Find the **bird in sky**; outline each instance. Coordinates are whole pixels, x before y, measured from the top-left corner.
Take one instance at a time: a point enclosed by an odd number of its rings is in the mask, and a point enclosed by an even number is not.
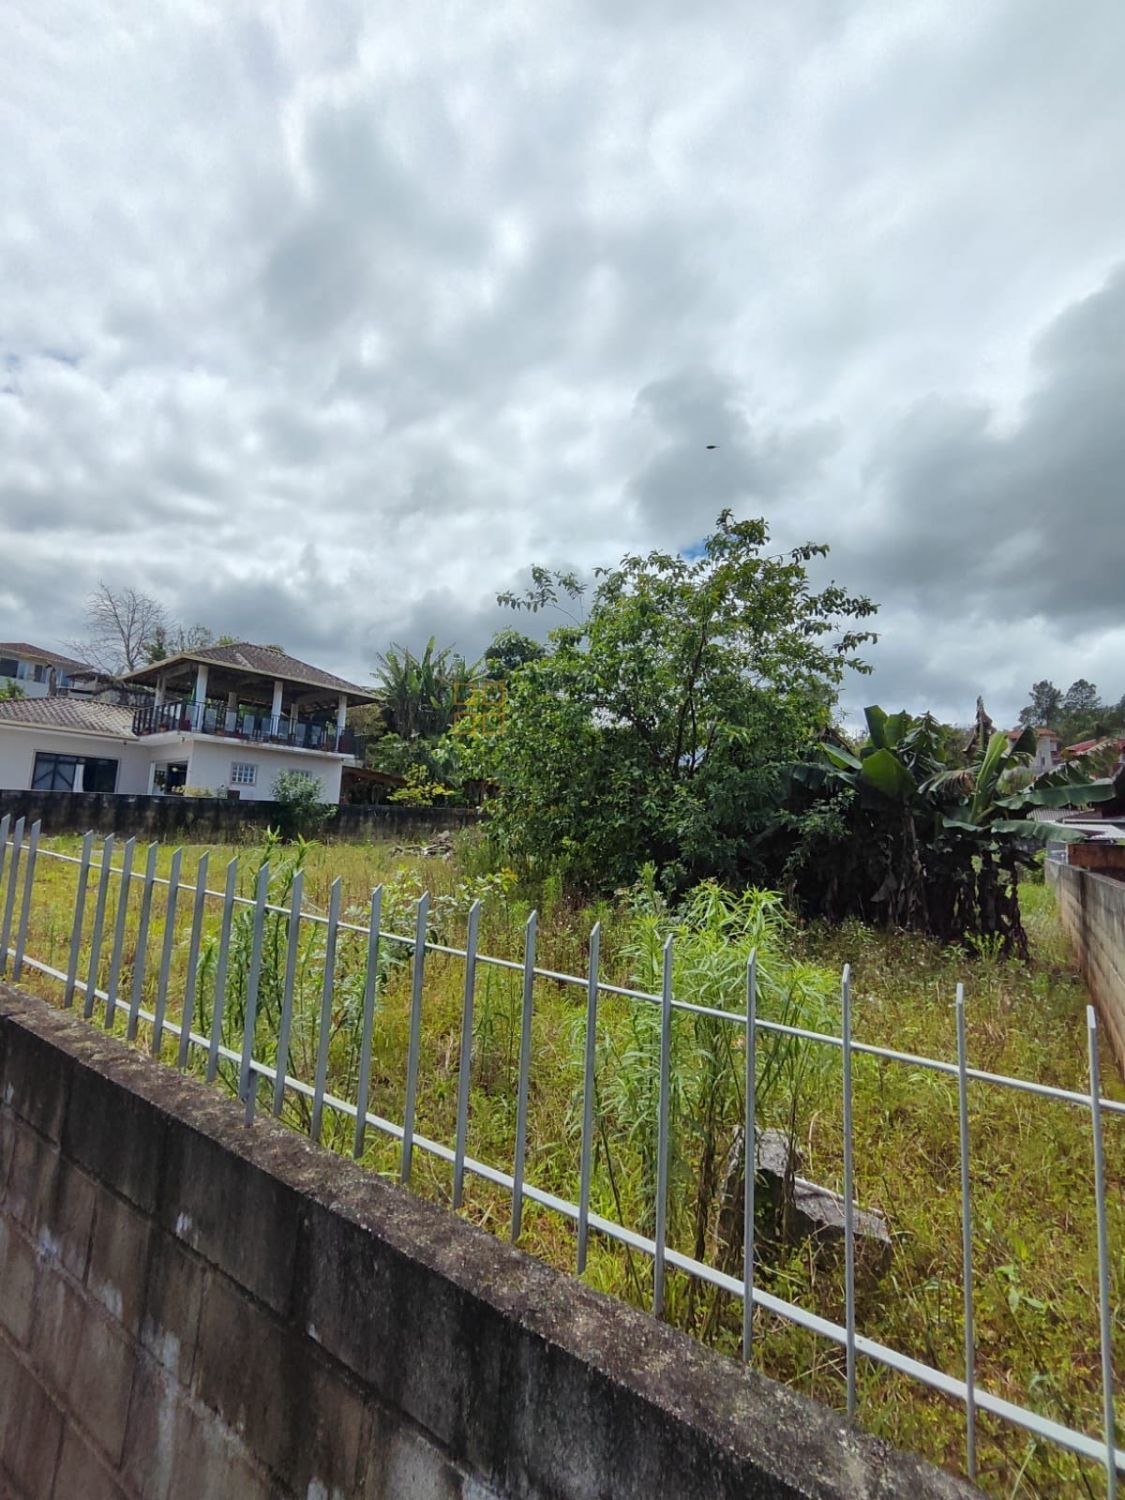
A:
[[[707,450],[710,451],[717,449],[718,445],[713,443],[706,445]]]

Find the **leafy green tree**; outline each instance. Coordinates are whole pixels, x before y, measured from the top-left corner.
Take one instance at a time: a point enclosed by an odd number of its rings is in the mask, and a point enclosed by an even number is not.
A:
[[[1056,727],[1063,701],[1063,693],[1048,680],[1041,680],[1032,685],[1029,704],[1020,712],[1019,721],[1021,726],[1033,728],[1040,727]]]
[[[1101,710],[1102,706],[1095,684],[1080,678],[1071,684],[1063,697],[1061,704],[1061,712],[1068,719],[1095,715]]]
[[[668,887],[681,887],[708,875],[745,879],[756,870],[755,838],[768,821],[781,766],[827,723],[837,687],[848,668],[866,670],[857,652],[873,635],[855,624],[875,613],[869,599],[851,596],[835,584],[814,593],[806,569],[828,549],[809,543],[781,556],[767,553],[768,529],[764,520],[737,521],[725,511],[697,557],[660,553],[625,556],[616,568],[598,570],[585,618],[551,632],[549,654],[523,665],[510,682],[505,712],[482,731],[481,716],[467,715],[456,731],[477,774],[495,785],[494,828],[511,858],[601,890],[630,882],[647,860],[657,864]],[[536,569],[527,595],[503,601],[532,609],[584,594],[577,578]]]
[[[26,695],[24,690],[15,679],[6,679],[0,685],[0,701],[13,701],[23,699]]]
[[[1125,697],[1115,704],[1102,703],[1095,684],[1080,677],[1063,693],[1046,680],[1033,685],[1030,704],[1020,713],[1020,724],[1034,728],[1043,725],[1053,728],[1061,735],[1064,745],[1125,734]]]
[[[493,681],[504,681],[528,663],[540,660],[547,654],[543,644],[513,629],[506,629],[496,633],[489,647],[485,650],[482,662],[486,677]]]

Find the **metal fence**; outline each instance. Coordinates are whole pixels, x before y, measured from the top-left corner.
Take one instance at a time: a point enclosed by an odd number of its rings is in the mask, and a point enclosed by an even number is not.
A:
[[[600,978],[600,923],[590,933],[587,972],[576,976],[536,964],[537,915],[527,918],[522,962],[478,952],[480,901],[469,910],[465,947],[428,940],[430,897],[424,893],[416,903],[413,933],[393,933],[382,926],[383,887],[372,892],[368,922],[348,922],[341,917],[341,881],[334,881],[326,913],[307,909],[299,871],[287,906],[269,902],[270,867],[262,865],[253,898],[238,894],[238,860],[228,862],[221,890],[207,887],[208,854],[202,854],[193,885],[182,878],[182,851],[174,851],[168,878],[157,876],[157,845],[150,845],[138,869],[134,839],[118,844],[86,834],[78,857],[40,847],[40,826],[0,817],[0,974],[18,982],[28,969],[59,983],[66,1008],[80,997],[84,1016],[112,1030],[123,1017],[126,1038],[136,1040],[140,1023],[151,1029],[151,1051],[157,1056],[171,1037],[180,1069],[198,1058],[212,1081],[223,1063],[234,1073],[248,1123],[254,1119],[260,1083],[265,1080],[275,1116],[293,1094],[310,1104],[309,1134],[319,1141],[326,1108],[354,1121],[353,1152],[361,1157],[369,1130],[396,1141],[400,1181],[410,1183],[415,1152],[423,1152],[452,1168],[452,1205],[461,1206],[467,1174],[510,1193],[509,1238],[519,1238],[525,1204],[536,1204],[575,1224],[577,1273],[586,1268],[591,1231],[653,1260],[653,1315],[663,1314],[667,1271],[676,1270],[742,1300],[742,1358],[751,1360],[756,1307],[843,1349],[848,1414],[857,1411],[857,1361],[861,1356],[943,1395],[964,1409],[967,1472],[975,1477],[977,1415],[983,1411],[1102,1467],[1111,1498],[1125,1458],[1115,1438],[1111,1287],[1103,1117],[1125,1115],[1125,1106],[1100,1092],[1097,1017],[1087,1007],[1088,1092],[972,1068],[967,1060],[964,988],[956,986],[956,1059],[942,1061],[854,1039],[849,969],[842,970],[839,1036],[758,1016],[755,959],[751,956],[737,1009],[718,1009],[673,995],[671,938],[663,948],[663,985],[657,994],[608,983]],[[1095,1437],[993,1393],[976,1381],[971,1165],[968,1096],[970,1082],[1064,1103],[1087,1115],[1094,1181],[1103,1428]],[[944,1075],[957,1086],[964,1354],[961,1373],[941,1369],[862,1334],[856,1323],[856,1204],[854,1200],[853,1062],[858,1055]],[[754,1163],[748,1156],[755,1138],[758,1039],[779,1035],[831,1049],[841,1057],[845,1322],[823,1316],[756,1283]],[[667,1245],[671,1027],[676,1013],[712,1018],[745,1036],[745,1141],[742,1276],[735,1276]],[[608,996],[659,1008],[660,1032],[654,1235],[648,1235],[591,1210],[599,1004]],[[575,988],[585,997],[578,1201],[539,1187],[526,1176],[534,987],[543,981]],[[522,988],[515,1146],[510,1168],[477,1160],[467,1150],[477,973],[487,965],[518,975]],[[431,1139],[416,1128],[426,959],[438,953],[464,963],[464,984],[453,1142]],[[409,951],[412,972],[403,1118],[391,1120],[370,1109],[379,957],[385,944]],[[336,945],[343,933],[358,934],[367,944],[357,1097],[340,1098],[327,1088]],[[324,928],[325,950],[315,1069],[311,1082],[287,1072],[299,933],[309,923]],[[76,880],[65,970],[28,952],[38,870],[46,860],[75,868]],[[276,1067],[253,1056],[264,928],[268,913],[285,917],[288,932]],[[222,1040],[232,924],[238,908],[252,912],[252,939],[240,1046]],[[194,1030],[200,954],[209,901],[219,912],[209,1029]],[[176,914],[185,915],[191,902],[180,1018],[168,1014]],[[125,993],[126,917],[134,884],[140,889],[131,977]],[[157,887],[163,889],[163,934],[158,954],[149,939]],[[142,1004],[147,984],[156,993],[152,1007]],[[111,886],[116,892],[112,922],[107,921]]]

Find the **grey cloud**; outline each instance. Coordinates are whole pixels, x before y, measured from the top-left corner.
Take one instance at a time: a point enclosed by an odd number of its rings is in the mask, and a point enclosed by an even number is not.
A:
[[[632,480],[630,488],[644,517],[681,545],[692,542],[722,507],[768,502],[776,509],[796,487],[812,482],[840,438],[831,423],[808,423],[791,428],[756,430],[731,383],[708,371],[687,372],[652,383],[639,393],[636,406],[655,431],[657,450]]]
[[[1095,0],[1080,28],[1050,0],[904,0],[894,7],[801,0],[744,16],[728,4],[575,3],[543,11],[508,0],[449,19],[431,0],[394,10],[290,3],[254,14],[109,0],[97,23],[60,17],[46,54],[31,0],[13,0],[0,19],[0,88],[8,124],[0,231],[0,633],[56,640],[76,634],[82,595],[99,575],[149,588],[179,613],[361,674],[388,640],[454,639],[472,653],[504,622],[492,595],[531,560],[589,567],[633,550],[695,542],[723,505],[770,517],[779,546],[811,536],[834,542],[833,573],[884,601],[876,678],[860,694],[954,700],[957,681],[981,676],[1001,716],[1043,670],[1069,680],[1095,662],[1110,692],[1120,641],[1122,282],[1101,284],[1125,247],[1125,129],[1116,64],[1125,12],[1115,0]],[[987,661],[965,621],[998,646]]]
[[[882,441],[865,477],[878,498],[873,524],[843,538],[840,552],[887,597],[923,601],[934,610],[958,608],[1011,617],[1049,616],[1074,628],[1118,623],[1122,596],[1121,561],[1125,553],[1125,424],[1121,419],[1121,394],[1125,386],[1125,272],[1119,269],[1099,291],[1062,313],[1037,339],[1033,364],[1035,383],[1014,426],[1005,428],[988,402],[931,398],[915,407]]]

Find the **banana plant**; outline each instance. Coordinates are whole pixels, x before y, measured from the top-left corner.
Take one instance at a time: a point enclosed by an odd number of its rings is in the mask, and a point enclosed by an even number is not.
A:
[[[849,833],[798,864],[794,882],[799,896],[801,881],[813,892],[813,909],[837,916],[853,913],[934,933],[946,940],[966,941],[985,935],[998,936],[1005,950],[1027,954],[1016,891],[1020,869],[1032,866],[1036,849],[1049,841],[1076,841],[1085,836],[1071,825],[1036,818],[1038,810],[1085,806],[1109,800],[1116,794],[1113,780],[1091,776],[1081,761],[1065,765],[1025,784],[1036,741],[1029,731],[1013,739],[995,728],[978,699],[977,722],[964,747],[965,765],[949,766],[936,720],[870,707],[865,711],[867,737],[859,747],[839,741],[821,744],[819,758],[792,768],[792,780],[815,796],[828,796]]]

